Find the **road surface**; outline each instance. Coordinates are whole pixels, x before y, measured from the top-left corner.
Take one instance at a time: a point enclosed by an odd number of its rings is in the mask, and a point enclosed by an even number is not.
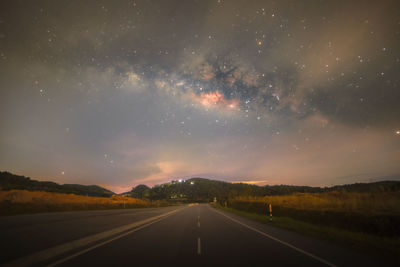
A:
[[[168,207],[164,208],[69,212],[29,215],[12,216],[0,218],[0,264],[6,266],[127,266],[298,266],[383,266],[382,262],[338,246],[249,220],[214,208],[208,204]]]

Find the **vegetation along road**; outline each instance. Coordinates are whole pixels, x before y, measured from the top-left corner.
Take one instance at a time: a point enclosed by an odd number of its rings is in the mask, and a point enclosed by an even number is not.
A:
[[[6,266],[57,265],[65,266],[116,265],[158,266],[164,265],[187,266],[332,266],[376,266],[380,264],[366,255],[354,253],[344,248],[243,218],[215,208],[207,204],[191,204],[184,206],[177,206],[161,208],[67,212],[3,217],[0,221],[0,247],[2,252],[0,262]]]

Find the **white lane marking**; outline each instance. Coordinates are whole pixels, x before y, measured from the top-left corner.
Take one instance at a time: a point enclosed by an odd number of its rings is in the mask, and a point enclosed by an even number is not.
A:
[[[25,256],[4,264],[3,266],[31,266],[50,259],[56,256],[69,252],[69,251],[83,247],[110,237],[143,225],[170,215],[183,209],[177,209],[172,211],[129,224],[86,237],[62,244],[34,253]],[[115,241],[115,238],[111,239]]]
[[[200,255],[201,255],[201,242],[200,237],[198,237],[197,244],[197,254]]]
[[[247,228],[256,232],[273,240],[291,248],[314,259],[332,267],[336,267],[338,266],[334,264],[317,256],[313,254],[303,250],[297,247],[279,239],[263,232],[257,229],[239,221],[221,212],[214,209],[211,209],[223,216]]]
[[[98,244],[71,255],[65,258],[59,260],[46,266],[47,267],[53,267],[63,263],[71,259],[90,251],[95,249],[106,244],[123,237],[137,231],[142,229],[150,225],[160,221],[166,218],[172,214],[170,214],[166,216],[139,227],[127,232],[113,238],[107,240]]]

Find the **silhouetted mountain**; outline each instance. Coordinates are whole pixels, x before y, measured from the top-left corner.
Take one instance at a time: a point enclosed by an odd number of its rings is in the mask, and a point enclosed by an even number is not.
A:
[[[108,197],[116,193],[96,185],[90,185],[88,186],[76,184],[65,184],[61,185],[53,182],[45,181],[41,181],[33,180],[28,177],[16,175],[8,172],[0,172],[0,190],[7,190],[16,189],[34,191],[43,191],[61,193],[70,193],[79,195],[98,196]]]
[[[272,186],[260,186],[241,183],[232,183],[201,178],[192,178],[184,181],[174,181],[164,184],[155,186],[152,188],[145,188],[141,185],[132,189],[133,190],[127,193],[127,194],[133,197],[140,197],[136,192],[138,191],[137,187],[140,187],[142,196],[151,199],[177,199],[200,202],[211,201],[216,197],[219,199],[226,199],[237,196],[253,196],[276,195],[290,194],[296,192],[321,192],[324,190],[316,187],[300,186],[290,186],[286,185]]]
[[[365,183],[345,184],[347,185],[334,186],[327,189],[330,191],[337,191],[356,192],[366,192],[364,193],[377,192],[400,191],[400,182],[398,181],[381,181],[379,182]]]
[[[236,196],[254,196],[277,195],[286,195],[296,193],[319,193],[333,191],[360,192],[400,191],[400,181],[385,181],[370,183],[360,183],[321,188],[321,187],[300,186],[286,185],[260,186],[241,183],[232,183],[201,178],[193,178],[186,180],[174,181],[164,184],[155,186],[150,188],[141,184],[125,194],[133,197],[142,198],[146,198],[155,200],[160,199],[165,199],[195,202],[203,202],[212,201],[216,196],[218,201],[223,201]]]
[[[296,193],[318,193],[334,191],[357,192],[363,192],[367,193],[376,192],[400,191],[400,181],[384,181],[369,183],[360,183],[341,185],[321,188],[321,187],[300,186],[286,185],[260,186],[241,183],[233,183],[202,178],[193,178],[186,180],[172,181],[168,183],[157,185],[151,188],[142,184],[123,194],[135,198],[144,198],[152,200],[160,200],[164,199],[173,201],[204,202],[212,201],[216,197],[218,201],[224,201],[230,198],[242,196],[286,195]],[[33,180],[27,177],[15,175],[8,172],[0,172],[0,190],[21,189],[33,191],[44,191],[62,193],[71,193],[79,195],[98,196],[110,196],[114,194],[113,192],[104,188],[94,185],[88,186],[76,184],[66,184],[62,185],[52,182],[45,182]]]

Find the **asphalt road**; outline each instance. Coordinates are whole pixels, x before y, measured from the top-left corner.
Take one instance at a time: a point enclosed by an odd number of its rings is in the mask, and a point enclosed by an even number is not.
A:
[[[217,210],[208,205],[198,205],[148,209],[136,209],[101,211],[87,211],[13,216],[0,218],[0,264],[7,266],[89,266],[93,265],[100,266],[267,266],[381,266],[385,264],[369,257],[332,244],[242,218],[233,214]]]

